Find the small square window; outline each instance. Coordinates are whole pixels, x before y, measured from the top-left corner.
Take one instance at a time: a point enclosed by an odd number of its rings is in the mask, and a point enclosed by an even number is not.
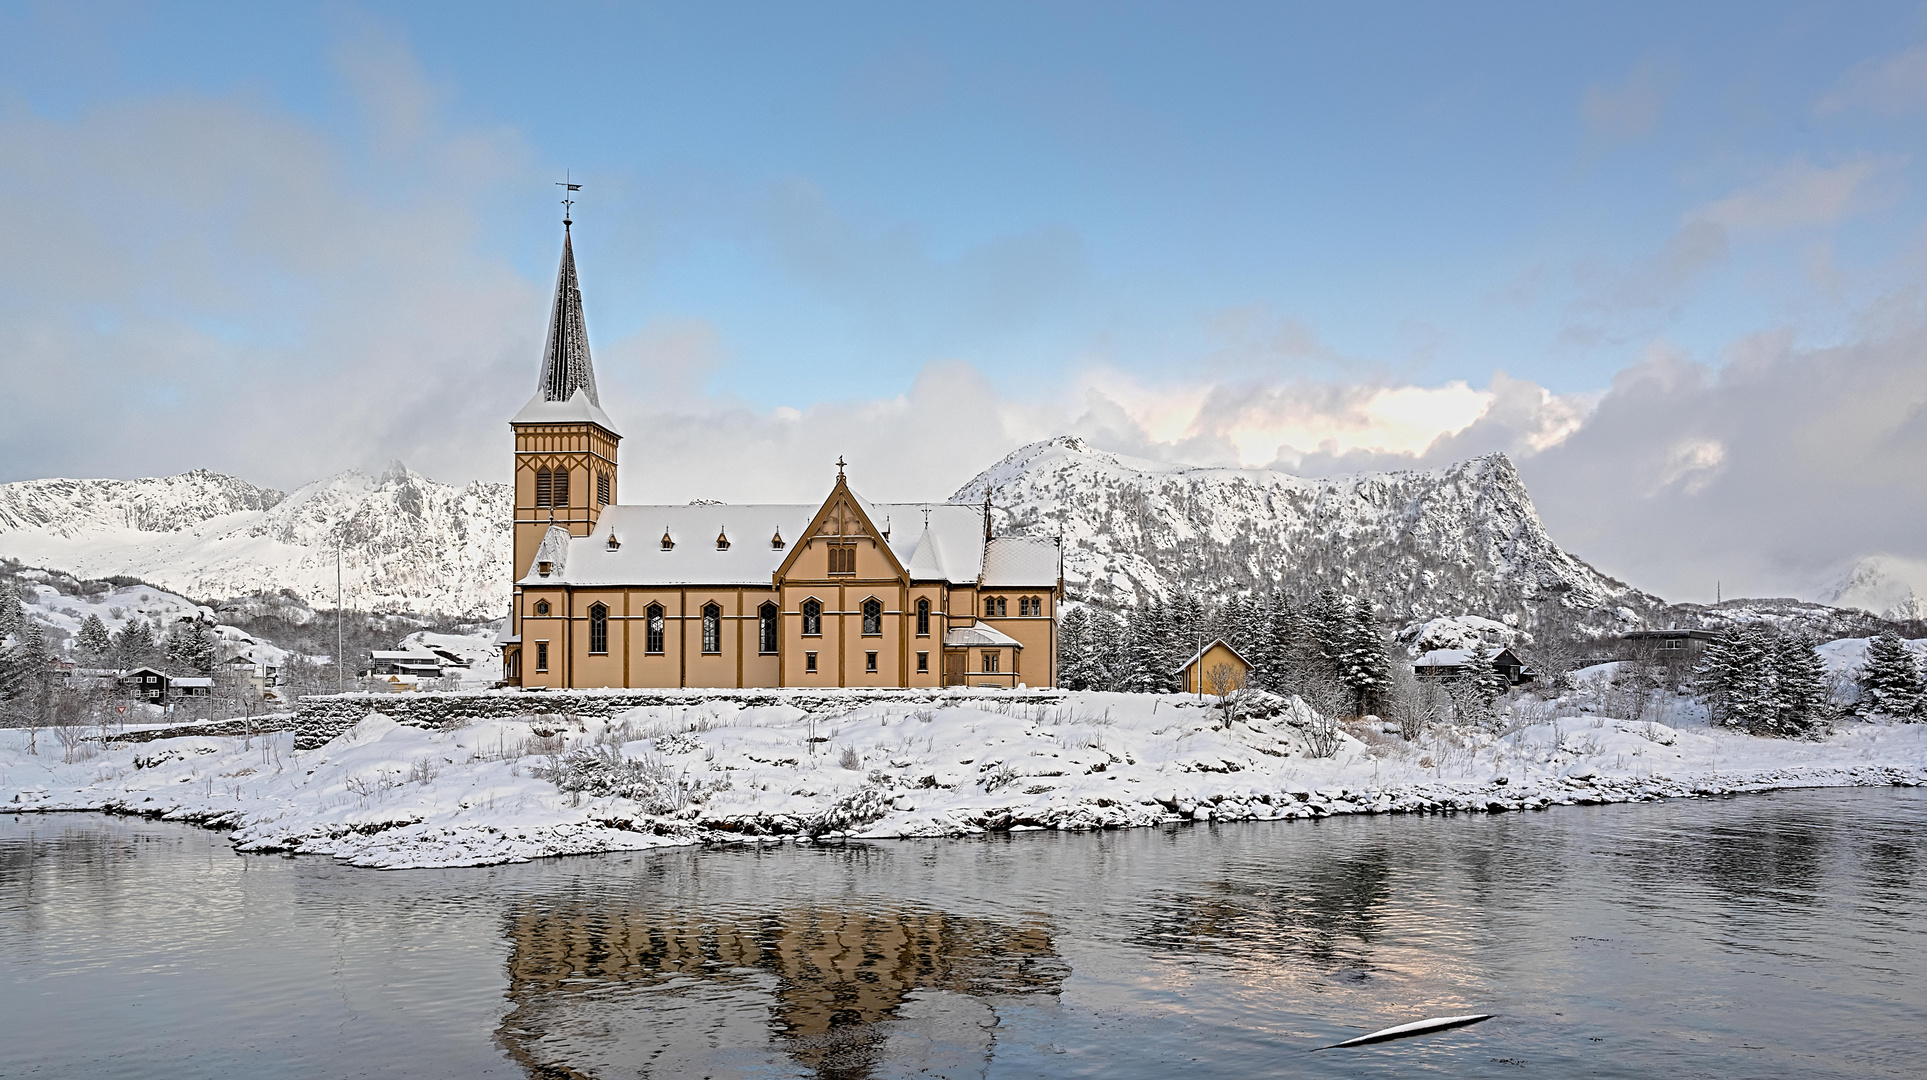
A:
[[[920,673],[928,673],[929,669],[929,652],[917,652],[917,671]]]
[[[805,653],[805,669],[806,673],[816,673],[818,669],[818,664],[817,662],[818,654],[814,651]]]
[[[876,673],[878,669],[877,662],[878,653],[874,651],[866,652],[866,673]]]

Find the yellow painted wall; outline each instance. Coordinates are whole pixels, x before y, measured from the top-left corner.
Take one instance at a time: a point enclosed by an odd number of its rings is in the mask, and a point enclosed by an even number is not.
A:
[[[1237,674],[1240,680],[1248,681],[1250,672],[1249,667],[1221,642],[1216,642],[1197,660],[1182,671],[1182,685],[1186,693],[1213,693],[1210,684],[1210,672],[1220,664],[1229,665]]]

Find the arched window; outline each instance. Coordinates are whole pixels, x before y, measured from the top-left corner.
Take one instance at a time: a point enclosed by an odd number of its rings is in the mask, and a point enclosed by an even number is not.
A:
[[[536,478],[535,503],[536,507],[547,507],[552,505],[552,475],[550,469],[544,467],[537,469]]]
[[[711,603],[702,607],[702,652],[709,654],[721,653],[721,611],[718,605]]]
[[[664,608],[659,604],[651,603],[646,610],[646,631],[645,652],[659,654],[664,652],[665,629]]]
[[[987,597],[984,602],[985,612],[985,617],[1004,617],[1007,613],[1007,606],[1006,599],[1001,597]]]
[[[881,635],[882,628],[883,605],[877,598],[871,598],[864,601],[862,605],[862,634],[867,635]]]
[[[593,654],[602,654],[608,652],[608,608],[599,602],[589,607],[589,652]]]
[[[764,603],[759,610],[759,652],[763,654],[775,654],[778,650],[778,609],[774,603]]]
[[[820,603],[812,598],[804,601],[801,606],[802,624],[802,634],[806,636],[820,636],[822,632],[822,608]]]
[[[570,505],[570,471],[566,468],[558,468],[553,471],[552,478],[552,505],[558,507],[566,507]]]
[[[1041,597],[1022,597],[1020,601],[1020,616],[1027,617],[1039,617],[1043,615]]]
[[[931,606],[928,598],[920,598],[916,604],[916,632],[918,636],[928,636],[930,632],[930,616]]]

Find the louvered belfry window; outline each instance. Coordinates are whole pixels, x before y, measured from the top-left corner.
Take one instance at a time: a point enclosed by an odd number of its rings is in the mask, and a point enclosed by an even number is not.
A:
[[[544,467],[537,470],[536,476],[535,503],[536,507],[547,507],[552,505],[552,477],[551,472],[548,468]]]
[[[597,476],[597,493],[598,505],[607,506],[610,502],[610,478],[608,472],[599,472]]]
[[[565,468],[556,468],[552,475],[552,506],[565,507],[570,505],[569,481],[570,477],[569,470]]]
[[[856,548],[852,545],[838,545],[829,546],[829,574],[854,574],[856,570]]]

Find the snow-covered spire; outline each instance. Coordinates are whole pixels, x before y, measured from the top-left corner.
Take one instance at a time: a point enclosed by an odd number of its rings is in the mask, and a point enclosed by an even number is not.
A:
[[[542,399],[551,402],[566,402],[579,390],[585,392],[591,403],[599,406],[569,228],[570,222],[565,221],[565,240],[537,390]]]

